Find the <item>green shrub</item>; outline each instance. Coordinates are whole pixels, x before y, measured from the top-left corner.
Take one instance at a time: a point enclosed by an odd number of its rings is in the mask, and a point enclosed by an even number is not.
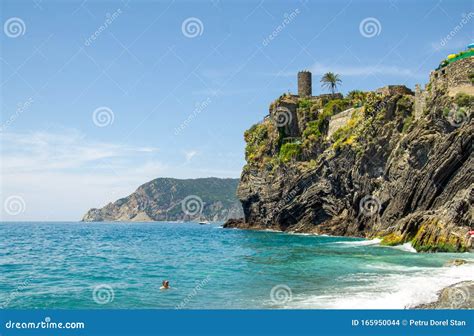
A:
[[[267,127],[265,123],[253,125],[249,130],[245,131],[244,138],[246,142],[245,155],[247,162],[258,162],[262,160],[264,155],[270,144],[270,140],[268,136],[268,131]]]
[[[413,122],[413,116],[409,115],[411,116],[406,117],[404,120],[403,124],[402,133],[406,133]]]
[[[321,130],[321,121],[318,117],[318,120],[314,121],[310,121],[307,125],[307,126],[303,132],[303,138],[307,138],[312,135],[313,135],[319,138],[322,135]]]
[[[468,76],[471,82],[471,84],[473,84],[474,86],[474,73],[470,73],[469,76]]]
[[[474,96],[464,93],[458,93],[457,95],[456,93],[455,100],[454,98],[456,104],[461,107],[467,107],[474,103]]]
[[[412,109],[413,102],[412,101],[408,95],[405,95],[398,99],[397,104],[398,109],[403,111],[407,111]]]
[[[349,100],[345,99],[335,99],[330,101],[324,106],[323,110],[323,114],[328,117],[329,117],[335,114],[343,111],[349,108],[350,104]]]
[[[286,143],[281,146],[279,154],[279,157],[282,162],[287,162],[293,160],[295,160],[300,156],[301,152],[301,144],[299,143]]]
[[[298,100],[298,108],[305,109],[305,110],[310,109],[310,108],[312,104],[310,100],[306,98],[305,98]]]

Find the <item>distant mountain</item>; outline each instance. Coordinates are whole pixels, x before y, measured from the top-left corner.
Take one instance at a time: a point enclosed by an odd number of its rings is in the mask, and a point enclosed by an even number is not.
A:
[[[120,199],[99,209],[94,208],[89,210],[84,216],[82,220],[87,222],[94,221],[180,221],[197,220],[224,221],[231,218],[243,217],[242,207],[236,196],[236,190],[240,179],[201,178],[190,179],[157,178],[140,186],[135,192],[128,196]]]

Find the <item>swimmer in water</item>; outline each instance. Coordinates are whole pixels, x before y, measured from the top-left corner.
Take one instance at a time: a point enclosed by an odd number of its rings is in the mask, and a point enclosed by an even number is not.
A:
[[[160,288],[160,290],[170,289],[169,282],[168,280],[163,280],[162,285]]]

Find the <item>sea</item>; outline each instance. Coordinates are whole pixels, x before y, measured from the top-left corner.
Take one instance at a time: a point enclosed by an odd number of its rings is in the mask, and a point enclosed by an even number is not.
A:
[[[232,229],[223,229],[220,222],[211,224],[159,222],[142,223],[24,222],[2,222],[0,228],[0,308],[117,309],[404,309],[435,300],[439,290],[451,284],[474,278],[474,253],[416,253],[409,244],[396,247],[381,246],[379,240]],[[458,266],[446,266],[452,259],[464,259],[471,262]],[[163,280],[169,280],[170,289],[161,289]]]

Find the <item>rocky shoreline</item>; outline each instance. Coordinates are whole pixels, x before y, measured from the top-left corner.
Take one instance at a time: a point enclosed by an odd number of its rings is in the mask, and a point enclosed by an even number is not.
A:
[[[413,309],[474,309],[474,281],[464,281],[449,286],[444,288],[439,292],[438,297],[436,301],[430,303],[422,304],[412,308]]]
[[[465,60],[455,78],[444,83],[442,78],[433,75],[425,90],[414,93],[402,86],[391,86],[372,92],[353,92],[344,97],[340,94],[303,97],[287,94],[283,95],[271,104],[269,116],[245,132],[247,165],[243,168],[237,194],[243,206],[244,217],[238,220],[229,220],[223,227],[259,230],[270,230],[382,239],[382,245],[398,245],[410,242],[418,252],[463,252],[472,250],[474,243],[473,233],[474,195],[474,158],[473,154],[474,120],[471,116],[474,105],[474,95],[467,93],[458,93],[452,97],[453,89],[465,88],[469,80],[467,70],[474,67],[474,57]]]

